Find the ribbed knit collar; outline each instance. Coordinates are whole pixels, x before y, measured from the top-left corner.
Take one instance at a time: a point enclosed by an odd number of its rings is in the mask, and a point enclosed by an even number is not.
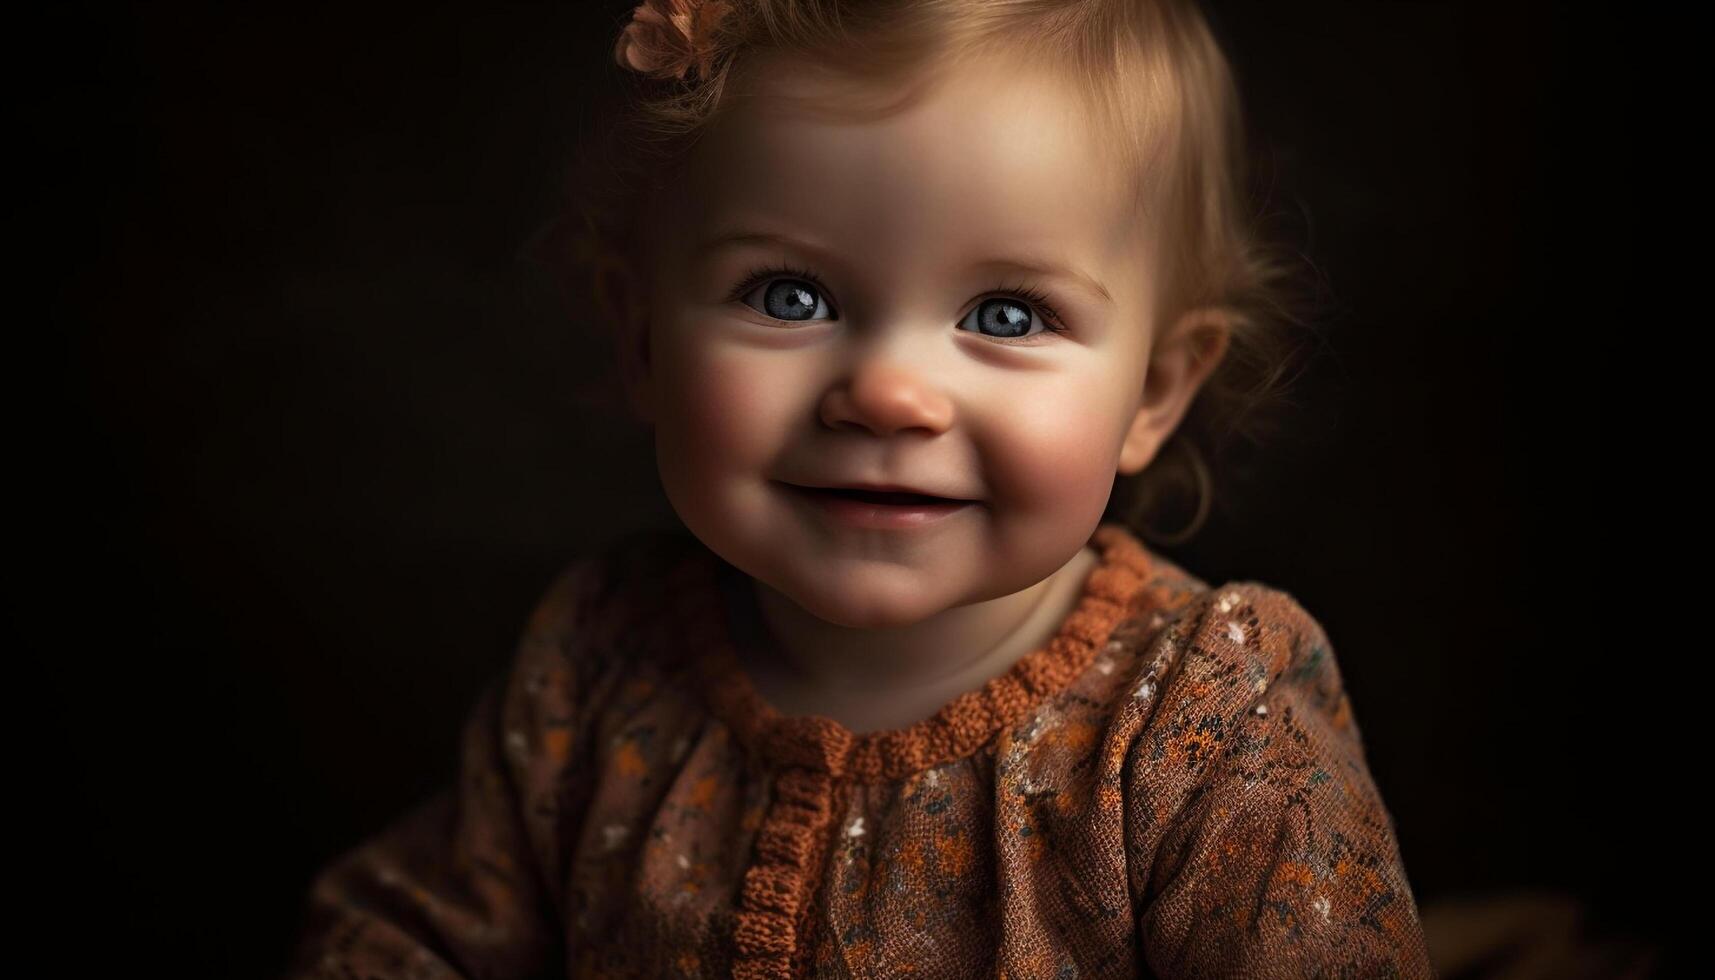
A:
[[[714,716],[727,725],[741,744],[760,755],[772,767],[797,767],[863,782],[894,781],[971,755],[1003,728],[1019,721],[1046,698],[1067,688],[1090,664],[1150,578],[1151,559],[1144,546],[1126,526],[1109,521],[1098,526],[1090,541],[1101,557],[1082,585],[1081,598],[1050,640],[977,689],[955,697],[930,716],[905,727],[858,734],[826,715],[783,715],[761,695],[739,661],[733,643],[733,626],[719,585],[722,560],[702,545],[692,549],[681,582],[686,628],[702,639],[705,650],[696,663],[705,697]]]

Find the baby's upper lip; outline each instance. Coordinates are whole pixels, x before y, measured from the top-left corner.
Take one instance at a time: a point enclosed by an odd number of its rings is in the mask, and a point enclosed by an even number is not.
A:
[[[872,483],[860,481],[846,482],[836,481],[818,482],[795,483],[794,485],[811,489],[842,489],[884,492],[911,493],[954,500],[974,502],[975,498],[960,493],[928,489],[913,485],[890,483]]]

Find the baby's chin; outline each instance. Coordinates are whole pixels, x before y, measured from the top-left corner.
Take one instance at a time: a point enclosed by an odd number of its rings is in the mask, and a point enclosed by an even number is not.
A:
[[[873,630],[900,629],[920,623],[950,609],[984,598],[967,594],[970,584],[953,578],[945,570],[914,569],[877,561],[852,562],[813,557],[815,568],[775,570],[754,577],[757,587],[767,589],[808,615],[829,624],[852,629]]]

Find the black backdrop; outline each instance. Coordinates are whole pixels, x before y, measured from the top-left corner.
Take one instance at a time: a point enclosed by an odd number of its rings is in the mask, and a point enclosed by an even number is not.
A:
[[[59,188],[49,244],[76,259],[52,289],[52,317],[70,340],[78,441],[66,498],[80,513],[50,575],[68,584],[76,610],[55,646],[75,796],[61,823],[89,864],[51,882],[50,901],[95,912],[115,930],[86,953],[169,949],[187,972],[266,976],[284,961],[310,872],[449,779],[458,727],[481,684],[504,666],[525,612],[557,568],[626,529],[675,521],[655,482],[650,446],[579,384],[604,368],[603,351],[567,323],[548,282],[518,255],[553,200],[589,87],[604,77],[609,46],[628,4],[423,4],[393,10],[161,6],[75,9],[62,22],[63,54],[31,111]],[[1276,200],[1327,280],[1333,353],[1305,381],[1292,451],[1278,453],[1242,518],[1221,515],[1195,543],[1167,553],[1206,578],[1256,578],[1289,589],[1322,619],[1334,641],[1420,904],[1514,888],[1547,888],[1582,900],[1601,927],[1667,936],[1649,862],[1666,857],[1650,808],[1621,793],[1635,747],[1597,737],[1589,701],[1630,696],[1586,614],[1603,606],[1589,448],[1588,334],[1615,312],[1600,240],[1620,216],[1567,205],[1609,164],[1582,121],[1614,110],[1614,89],[1585,83],[1563,23],[1548,4],[1212,3],[1275,174]]]

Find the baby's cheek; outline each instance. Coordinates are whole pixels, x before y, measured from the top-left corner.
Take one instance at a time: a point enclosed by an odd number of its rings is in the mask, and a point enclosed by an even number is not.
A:
[[[679,455],[678,466],[703,479],[764,476],[789,424],[789,387],[771,374],[766,358],[744,350],[723,351],[707,346],[676,351],[667,359],[663,417],[658,422],[662,437],[661,450]]]
[[[1061,392],[1021,402],[1006,424],[989,429],[988,462],[997,493],[1017,512],[1077,512],[1091,508],[1099,515],[1113,484],[1117,438],[1112,410],[1092,400],[1070,398]]]

